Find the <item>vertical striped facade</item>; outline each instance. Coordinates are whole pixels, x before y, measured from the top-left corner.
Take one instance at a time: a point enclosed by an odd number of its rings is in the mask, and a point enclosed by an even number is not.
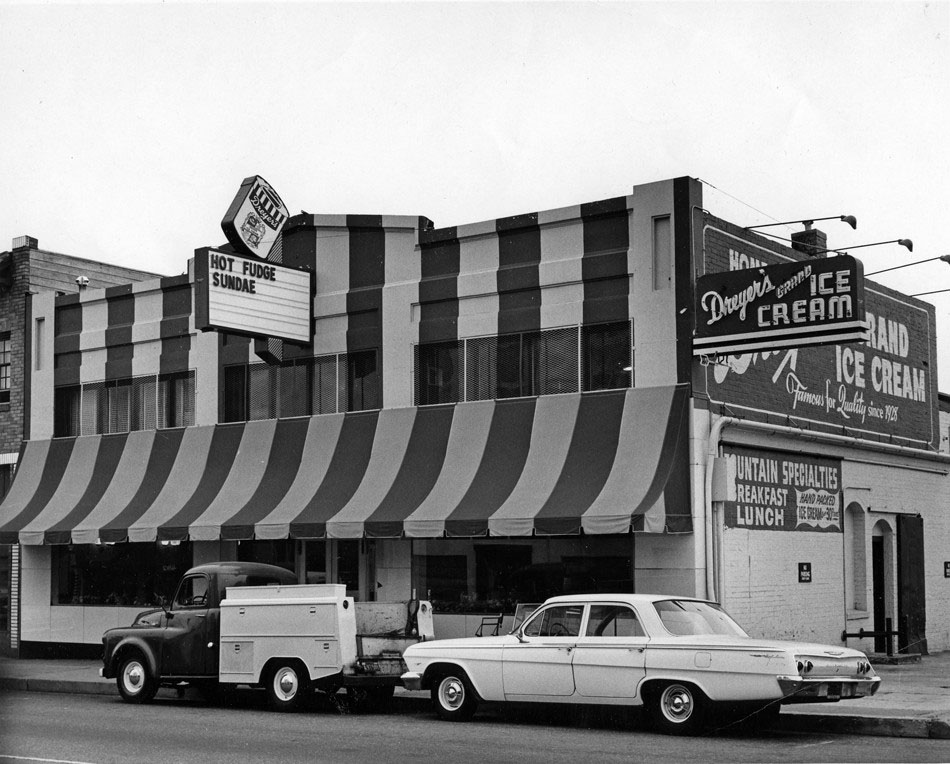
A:
[[[284,345],[284,361],[333,359],[338,393],[329,409],[225,417],[228,370],[255,367],[274,388],[284,384],[254,352],[261,346],[246,337],[195,331],[193,277],[179,276],[36,301],[34,313],[53,319],[50,382],[34,395],[33,418],[49,434],[57,389],[80,386],[85,407],[87,389],[112,383],[187,373],[195,376],[195,412],[185,425],[157,416],[158,425],[103,425],[101,393],[93,430],[83,415],[81,436],[30,441],[22,480],[5,507],[18,516],[0,527],[0,538],[30,544],[108,541],[514,536],[692,530],[688,469],[689,401],[676,371],[676,342],[661,345],[682,312],[677,290],[652,273],[674,254],[654,251],[653,220],[674,213],[669,182],[632,195],[439,230],[422,217],[367,215],[298,215],[289,220],[281,236],[282,260],[316,273],[312,345]],[[490,384],[487,393],[475,385],[461,354],[446,366],[428,369],[461,376],[445,400],[419,400],[419,349],[434,343],[473,353]],[[584,355],[589,328],[621,326],[628,348],[607,383],[587,384]],[[554,364],[557,385],[501,388],[503,373],[521,373],[523,357],[511,366],[508,340],[533,348],[530,364]],[[641,342],[652,352],[635,353]]]
[[[186,371],[195,368],[198,362],[192,347],[195,333],[193,313],[193,285],[188,276],[184,275],[97,290],[89,290],[56,298],[53,326],[54,385],[58,387],[93,382],[110,381],[148,374],[162,374]]]

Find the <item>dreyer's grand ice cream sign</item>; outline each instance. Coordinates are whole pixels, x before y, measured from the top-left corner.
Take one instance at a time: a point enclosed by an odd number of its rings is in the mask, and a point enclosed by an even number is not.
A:
[[[861,263],[849,256],[806,262],[788,262],[730,271],[717,271],[700,277],[697,281],[696,329],[693,343],[695,355],[750,352],[767,348],[856,341],[866,339],[866,325],[864,321],[864,281]]]
[[[785,415],[794,420],[824,424],[856,436],[869,433],[885,436],[908,445],[927,446],[935,440],[935,405],[933,387],[934,315],[920,302],[895,296],[869,283],[864,293],[865,317],[869,331],[867,342],[727,353],[703,358],[702,374],[710,401],[727,404],[730,409]],[[720,255],[716,265],[738,271],[776,261],[774,252],[756,250],[749,242],[717,229],[706,229],[707,242],[714,238],[710,251]]]

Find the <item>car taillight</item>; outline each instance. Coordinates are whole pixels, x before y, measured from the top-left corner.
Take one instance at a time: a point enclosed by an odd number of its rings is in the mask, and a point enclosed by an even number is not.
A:
[[[813,669],[813,665],[812,661],[808,660],[804,661],[798,660],[797,666],[799,674],[803,674],[808,673]]]

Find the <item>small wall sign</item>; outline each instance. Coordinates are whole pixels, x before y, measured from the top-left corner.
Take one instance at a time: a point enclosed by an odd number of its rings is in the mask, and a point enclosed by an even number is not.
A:
[[[798,565],[798,579],[800,583],[812,583],[812,570],[810,562],[800,562]]]
[[[944,574],[945,578],[950,578],[950,561],[945,561],[944,564]]]

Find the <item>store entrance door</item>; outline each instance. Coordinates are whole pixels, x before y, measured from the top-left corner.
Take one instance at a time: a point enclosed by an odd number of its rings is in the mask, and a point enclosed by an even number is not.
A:
[[[898,608],[898,652],[928,654],[926,635],[926,602],[924,564],[924,544],[923,521],[922,516],[897,515],[897,578]]]
[[[884,539],[882,535],[872,535],[872,586],[873,608],[873,631],[882,632],[886,630],[886,599]],[[883,654],[886,650],[886,638],[878,635],[875,639],[874,648],[875,652]]]

